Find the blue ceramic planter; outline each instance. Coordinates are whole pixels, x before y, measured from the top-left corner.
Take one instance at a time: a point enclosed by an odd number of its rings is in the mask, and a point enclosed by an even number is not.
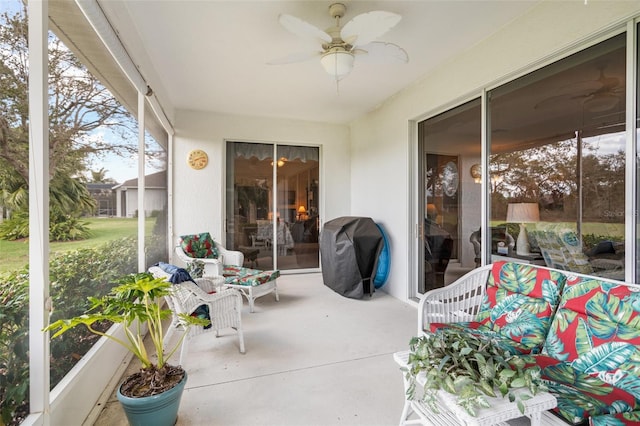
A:
[[[164,393],[152,396],[139,398],[132,398],[122,395],[118,386],[117,397],[122,405],[130,425],[133,426],[171,426],[175,425],[182,394],[187,380],[187,375],[185,371],[185,377],[175,387]]]

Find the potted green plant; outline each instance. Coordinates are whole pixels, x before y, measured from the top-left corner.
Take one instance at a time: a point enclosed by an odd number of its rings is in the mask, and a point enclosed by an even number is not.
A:
[[[524,413],[524,406],[522,401],[547,388],[542,381],[539,367],[535,366],[532,356],[514,354],[502,346],[498,340],[479,333],[471,333],[467,330],[452,328],[444,328],[435,332],[413,338],[410,343],[410,353],[407,365],[404,370],[409,383],[408,395],[411,399],[415,398],[418,374],[424,373],[426,380],[422,400],[433,412],[438,413],[436,402],[437,392],[441,390],[457,396],[457,402],[470,416],[477,416],[477,409],[491,407],[486,397],[508,397],[511,402],[516,401],[520,411]]]
[[[148,273],[127,275],[105,297],[97,298],[90,297],[91,307],[85,314],[74,318],[58,320],[46,327],[44,331],[56,331],[51,338],[56,338],[72,328],[82,325],[86,326],[90,332],[114,341],[129,350],[141,363],[141,370],[127,377],[118,388],[118,398],[122,404],[130,424],[135,425],[175,425],[176,418],[182,392],[187,379],[186,373],[182,367],[169,365],[167,361],[180,346],[189,326],[206,326],[210,321],[179,313],[180,320],[186,331],[172,347],[165,351],[165,337],[162,322],[172,315],[172,311],[161,306],[161,297],[170,295],[172,284],[161,278],[155,279]],[[105,321],[122,324],[126,338],[122,339],[96,329],[93,325]],[[143,341],[147,332],[154,351],[147,351]]]

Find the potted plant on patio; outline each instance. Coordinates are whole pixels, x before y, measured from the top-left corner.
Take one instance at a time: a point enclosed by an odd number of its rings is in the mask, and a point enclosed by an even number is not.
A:
[[[408,395],[412,400],[415,396],[418,375],[422,373],[427,375],[422,400],[433,412],[438,413],[436,402],[438,390],[442,390],[457,396],[457,402],[470,416],[477,416],[477,409],[491,407],[486,397],[508,397],[511,402],[516,401],[520,411],[524,413],[524,407],[522,401],[547,388],[542,382],[540,368],[534,365],[533,357],[525,355],[514,355],[499,344],[498,340],[486,335],[471,333],[467,330],[454,328],[444,328],[420,337],[414,337],[410,343],[410,353],[407,366],[404,370],[409,383]]]
[[[186,333],[169,349],[165,351],[165,335],[161,323],[172,315],[172,310],[161,307],[161,298],[170,294],[172,285],[163,278],[154,279],[150,273],[129,274],[103,298],[89,298],[92,306],[85,314],[74,318],[58,320],[48,326],[45,331],[55,331],[52,338],[57,337],[76,326],[83,325],[92,333],[105,337],[123,346],[131,352],[141,363],[141,370],[127,377],[118,388],[118,397],[131,425],[175,425],[181,395],[187,379],[186,373],[182,367],[169,365],[167,361],[181,345]],[[121,339],[93,327],[105,321],[123,324],[126,338]],[[179,318],[186,329],[191,326],[206,326],[210,321],[180,313]],[[145,332],[148,332],[154,351],[147,351],[144,344]]]

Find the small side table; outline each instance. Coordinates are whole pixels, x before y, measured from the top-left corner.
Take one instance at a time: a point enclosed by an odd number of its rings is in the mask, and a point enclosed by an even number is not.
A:
[[[197,284],[203,290],[208,293],[218,292],[220,288],[224,287],[225,281],[224,276],[216,275],[203,275],[203,278],[196,279]]]
[[[538,426],[542,424],[541,419],[544,412],[557,406],[556,398],[548,392],[542,392],[523,402],[525,409],[524,414],[520,412],[516,402],[509,402],[508,398],[496,398],[486,397],[492,407],[479,409],[476,417],[471,416],[458,405],[456,396],[443,391],[439,391],[437,405],[439,413],[435,413],[427,406],[419,400],[405,400],[405,405],[403,409],[400,425],[416,424],[431,425],[447,425],[451,424],[474,425],[508,425],[505,421],[525,416],[530,417],[532,426]],[[402,367],[407,366],[409,351],[404,351],[393,354],[395,362]],[[425,375],[417,379],[418,385],[425,386]],[[406,420],[414,413],[418,416],[420,420]],[[406,395],[408,384],[405,377],[404,382]]]

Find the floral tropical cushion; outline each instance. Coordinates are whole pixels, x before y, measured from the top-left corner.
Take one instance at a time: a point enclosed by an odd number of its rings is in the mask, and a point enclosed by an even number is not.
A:
[[[487,284],[487,289],[476,320],[493,332],[518,343],[532,353],[537,353],[544,342],[548,331],[551,319],[558,305],[561,291],[565,283],[565,276],[560,272],[534,266],[501,261],[494,263]]]
[[[628,412],[611,414],[591,417],[589,422],[591,426],[609,426],[613,425],[626,426],[640,426],[640,412],[636,411],[632,412]]]
[[[180,236],[180,245],[185,254],[193,258],[208,258],[217,259],[219,255],[214,241],[208,232],[204,233]]]
[[[623,413],[640,409],[640,287],[614,284],[594,278],[570,277],[564,291],[544,346],[543,355],[537,358],[536,362],[542,369],[543,377],[550,380],[549,387],[558,399],[558,412],[567,419],[574,422],[593,416]],[[630,424],[626,422],[621,423],[614,417],[602,417],[599,422],[612,421],[606,424]]]
[[[275,270],[265,271],[247,268],[231,265],[224,265],[223,275],[225,278],[225,284],[248,286],[257,286],[277,279],[280,275],[280,270]]]
[[[622,389],[613,385],[618,378],[604,374],[591,374],[577,371],[570,362],[560,361],[546,355],[535,355],[535,361],[542,371],[542,376],[549,390],[557,398],[557,406],[554,410],[570,423],[574,424],[583,423],[588,417],[603,415],[631,410],[635,405],[635,397]]]

